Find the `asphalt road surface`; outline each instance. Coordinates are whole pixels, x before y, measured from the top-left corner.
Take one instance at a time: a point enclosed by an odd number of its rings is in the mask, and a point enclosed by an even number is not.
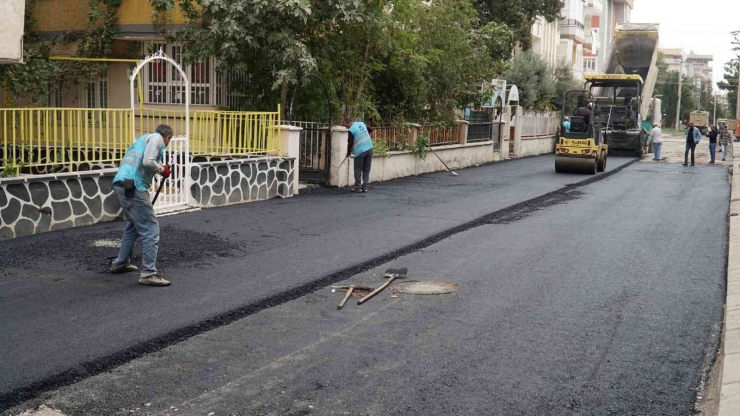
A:
[[[465,169],[458,178],[438,173],[376,185],[368,195],[349,195],[342,191],[323,191],[289,200],[246,205],[164,218],[161,267],[175,284],[160,290],[136,286],[135,277],[103,274],[105,257],[115,255],[115,248],[94,248],[93,243],[117,238],[120,223],[65,231],[3,243],[0,312],[1,349],[0,380],[5,407],[80,377],[83,381],[45,394],[25,406],[47,402],[73,414],[230,414],[687,414],[715,343],[722,314],[729,186],[725,168],[699,166],[688,172],[670,164],[636,164],[609,178],[586,186],[562,188],[587,177],[553,174],[551,156]],[[389,266],[408,266],[414,278],[459,283],[459,292],[445,296],[415,297],[387,292],[364,306],[335,311],[340,295],[323,286],[346,279],[378,285],[382,271]]]

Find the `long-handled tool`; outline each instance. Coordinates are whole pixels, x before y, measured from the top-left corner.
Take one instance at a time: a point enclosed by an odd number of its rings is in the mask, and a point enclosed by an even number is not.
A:
[[[432,152],[440,161],[451,174],[455,176],[458,176],[458,174],[449,168],[449,167],[439,156],[430,144],[428,147]]]
[[[346,294],[342,301],[338,304],[337,309],[337,310],[341,310],[346,303],[350,297],[354,290],[354,286],[350,286],[347,290]]]
[[[362,290],[371,291],[375,288],[365,286],[355,285],[351,285],[349,286],[332,286],[332,288],[337,289],[347,289],[346,295],[341,302],[337,305],[337,310],[341,310],[349,299],[351,295],[355,289]]]
[[[163,187],[165,182],[166,182],[167,178],[163,178],[161,182],[160,181],[160,185],[158,188],[152,201],[152,205],[154,205]],[[172,166],[170,166],[170,170],[172,171]]]
[[[339,171],[345,162],[349,159],[350,155],[347,155],[342,161],[334,173],[334,176],[338,176]],[[342,186],[341,182],[340,184],[340,188]]]
[[[362,304],[384,290],[386,288],[391,285],[394,280],[398,278],[403,278],[407,276],[408,270],[407,268],[403,268],[399,269],[390,269],[386,270],[384,277],[388,278],[388,281],[381,286],[380,287],[358,301],[358,305]]]

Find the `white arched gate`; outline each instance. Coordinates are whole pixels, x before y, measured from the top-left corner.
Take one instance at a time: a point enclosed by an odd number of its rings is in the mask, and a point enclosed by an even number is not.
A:
[[[137,116],[135,106],[135,82],[140,71],[153,61],[160,60],[167,62],[180,74],[185,97],[185,108],[182,114],[184,131],[184,136],[177,131],[164,152],[163,163],[172,167],[172,175],[165,181],[154,207],[157,213],[170,212],[189,208],[190,199],[190,157],[189,148],[190,126],[190,114],[189,110],[191,89],[189,80],[186,73],[176,61],[169,57],[161,50],[148,56],[138,64],[131,74],[130,79],[131,115],[132,131],[134,135],[133,140],[136,140],[136,124]],[[152,197],[161,184],[161,177],[157,176],[150,191]],[[138,116],[142,125],[144,116],[143,109]]]

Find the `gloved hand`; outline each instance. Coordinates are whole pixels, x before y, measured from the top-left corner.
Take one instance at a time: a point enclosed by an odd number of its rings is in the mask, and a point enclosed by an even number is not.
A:
[[[166,179],[166,178],[170,177],[171,173],[171,169],[169,165],[164,165],[163,168],[162,172],[160,173],[162,177]]]

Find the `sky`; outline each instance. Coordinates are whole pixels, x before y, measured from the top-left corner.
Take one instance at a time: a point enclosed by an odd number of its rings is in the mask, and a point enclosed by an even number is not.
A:
[[[724,64],[735,56],[733,49],[731,31],[740,30],[740,0],[635,0],[630,22],[637,23],[660,23],[660,48],[683,48],[686,54],[693,50],[696,54],[714,55],[713,69],[714,81],[714,88],[717,89],[716,83],[724,78]]]

